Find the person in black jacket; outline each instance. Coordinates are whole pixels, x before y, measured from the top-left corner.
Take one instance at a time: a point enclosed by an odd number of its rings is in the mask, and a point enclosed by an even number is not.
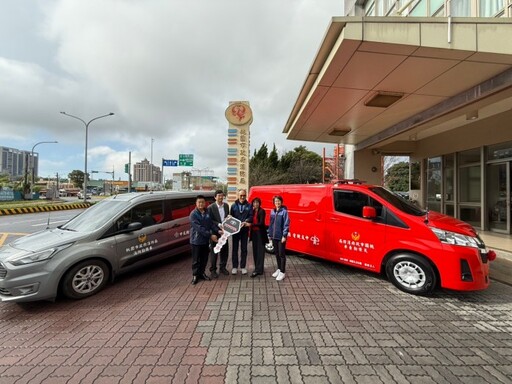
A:
[[[224,202],[224,194],[222,190],[217,190],[215,193],[215,203],[209,205],[207,210],[212,220],[215,228],[212,233],[216,235],[219,239],[221,235],[222,223],[229,214],[229,208],[228,204]],[[210,276],[216,278],[219,276],[217,272],[217,264],[218,254],[214,252],[214,249],[217,244],[217,242],[212,241],[210,245]],[[226,268],[229,252],[228,241],[219,251],[220,257],[220,261],[219,265],[220,269],[220,273],[226,275],[230,274]]]
[[[237,270],[239,266],[238,250],[240,244],[241,251],[240,266],[242,274],[247,274],[246,264],[247,254],[247,249],[249,229],[252,221],[252,208],[247,199],[247,193],[245,189],[240,189],[238,193],[238,198],[232,205],[230,209],[230,215],[242,222],[242,226],[239,232],[233,235],[232,236],[232,274],[237,274]]]
[[[264,270],[265,245],[268,241],[268,238],[265,225],[265,210],[261,206],[261,198],[255,197],[252,202],[253,214],[253,220],[250,229],[250,239],[252,242],[253,255],[255,268],[251,276],[252,277],[263,274]]]
[[[209,244],[210,240],[217,241],[217,236],[213,233],[214,225],[209,215],[206,210],[206,203],[204,195],[198,195],[196,198],[196,207],[190,214],[190,223],[191,227],[190,232],[190,242],[192,250],[192,271],[193,275],[192,284],[194,285],[201,279],[206,280],[210,280],[210,277],[205,274],[205,268],[208,260],[209,250]]]

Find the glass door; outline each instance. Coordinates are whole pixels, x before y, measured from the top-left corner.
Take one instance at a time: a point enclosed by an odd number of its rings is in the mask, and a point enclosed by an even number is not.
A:
[[[488,170],[487,209],[488,209],[489,225],[490,230],[509,234],[511,227],[511,206],[510,202],[511,186],[511,169],[510,162],[504,163],[490,164]]]

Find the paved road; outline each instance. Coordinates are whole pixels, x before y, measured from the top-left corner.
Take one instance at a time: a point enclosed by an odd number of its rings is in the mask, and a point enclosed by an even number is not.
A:
[[[83,211],[83,209],[75,209],[77,210],[55,211],[18,215],[4,216],[0,216],[0,245],[9,243],[19,237],[45,229],[49,225],[50,229],[63,224],[79,213]]]
[[[512,383],[512,287],[496,282],[486,291],[470,293],[438,292],[429,298],[403,294],[382,277],[347,267],[296,256],[290,256],[285,281],[277,282],[269,276],[275,268],[275,260],[269,255],[266,259],[266,275],[252,279],[247,276],[222,276],[214,281],[190,286],[191,262],[189,254],[168,261],[122,277],[97,295],[81,301],[59,300],[55,303],[39,302],[26,304],[0,303],[0,383],[315,383]]]

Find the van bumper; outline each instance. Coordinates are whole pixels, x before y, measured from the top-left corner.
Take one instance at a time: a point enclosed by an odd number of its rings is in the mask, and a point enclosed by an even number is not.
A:
[[[27,268],[19,269],[10,269],[3,264],[0,264],[0,268],[4,277],[0,279],[0,300],[8,302],[21,302],[41,300],[54,299],[57,294],[57,287],[53,280],[53,274],[39,268],[34,268],[34,272]]]
[[[447,245],[443,244],[443,252],[442,259],[436,264],[438,268],[441,280],[441,287],[443,288],[464,291],[473,291],[487,289],[490,283],[489,272],[489,262],[486,249],[480,249],[467,247]]]

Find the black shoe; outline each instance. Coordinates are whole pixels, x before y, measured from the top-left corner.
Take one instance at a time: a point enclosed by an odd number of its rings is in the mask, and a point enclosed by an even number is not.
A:
[[[225,268],[221,268],[220,271],[221,273],[225,275],[229,275],[229,271]]]
[[[197,284],[198,280],[199,282],[199,277],[197,276],[193,276],[193,278],[191,284],[193,285]]]
[[[204,280],[210,281],[211,279],[208,275],[204,274],[200,277]]]
[[[254,272],[249,276],[252,278],[256,277],[256,276],[260,275],[260,273]]]
[[[219,275],[216,271],[212,271],[210,277],[213,278],[218,278],[219,276]]]

